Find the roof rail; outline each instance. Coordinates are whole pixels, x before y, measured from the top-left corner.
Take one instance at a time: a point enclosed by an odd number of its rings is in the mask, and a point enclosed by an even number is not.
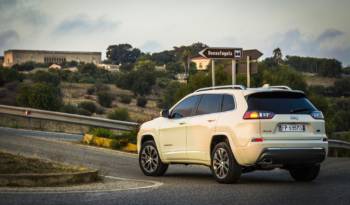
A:
[[[293,90],[288,86],[280,85],[272,86],[268,85],[270,84],[265,84],[261,87],[264,88],[273,88],[278,89],[289,90]]]
[[[198,89],[194,92],[196,92],[211,90],[226,89],[236,89],[245,90],[246,88],[242,85],[226,85],[222,86],[218,86],[208,87]]]
[[[293,90],[288,86],[279,85],[277,86],[270,86],[270,88],[274,88],[288,90]]]

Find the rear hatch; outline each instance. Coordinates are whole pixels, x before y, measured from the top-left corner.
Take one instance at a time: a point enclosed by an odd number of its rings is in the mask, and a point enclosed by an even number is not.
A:
[[[269,91],[267,92],[259,92],[251,94],[247,96],[248,110],[245,117],[253,116],[258,116],[260,123],[260,136],[266,140],[321,140],[325,133],[323,115],[306,97],[304,93],[292,91]]]

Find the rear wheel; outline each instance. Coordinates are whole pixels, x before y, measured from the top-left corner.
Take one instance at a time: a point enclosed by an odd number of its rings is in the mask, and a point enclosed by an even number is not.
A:
[[[213,150],[211,156],[211,169],[214,176],[219,183],[234,183],[238,181],[240,177],[241,173],[241,166],[237,163],[229,146],[226,142],[221,142],[216,145]]]
[[[164,164],[161,160],[156,146],[154,142],[155,141],[147,141],[142,144],[139,156],[139,165],[143,173],[148,176],[163,176],[166,171],[168,167],[168,164]]]
[[[312,181],[318,176],[320,169],[320,165],[303,165],[299,166],[293,167],[289,169],[290,175],[297,181]]]

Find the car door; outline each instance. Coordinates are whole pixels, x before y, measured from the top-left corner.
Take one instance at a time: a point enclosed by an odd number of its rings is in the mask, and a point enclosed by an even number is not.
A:
[[[186,98],[179,103],[171,110],[169,118],[165,120],[165,122],[160,125],[159,131],[159,135],[161,151],[163,155],[166,160],[186,160],[186,139],[187,125],[187,121],[192,114],[199,100],[199,96],[191,96]]]
[[[187,123],[187,156],[189,160],[200,161],[204,161],[208,160],[211,137],[214,135],[217,121],[219,113],[221,110],[222,94],[203,94],[199,102],[195,112],[194,116],[190,118]]]

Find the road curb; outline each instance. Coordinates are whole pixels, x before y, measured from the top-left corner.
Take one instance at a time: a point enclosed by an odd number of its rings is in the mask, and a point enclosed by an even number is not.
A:
[[[88,171],[83,171],[71,173],[59,173],[37,174],[0,174],[0,186],[4,186],[13,187],[11,186],[20,187],[42,187],[62,185],[67,185],[93,182],[97,181],[98,177],[98,170],[90,170]]]

